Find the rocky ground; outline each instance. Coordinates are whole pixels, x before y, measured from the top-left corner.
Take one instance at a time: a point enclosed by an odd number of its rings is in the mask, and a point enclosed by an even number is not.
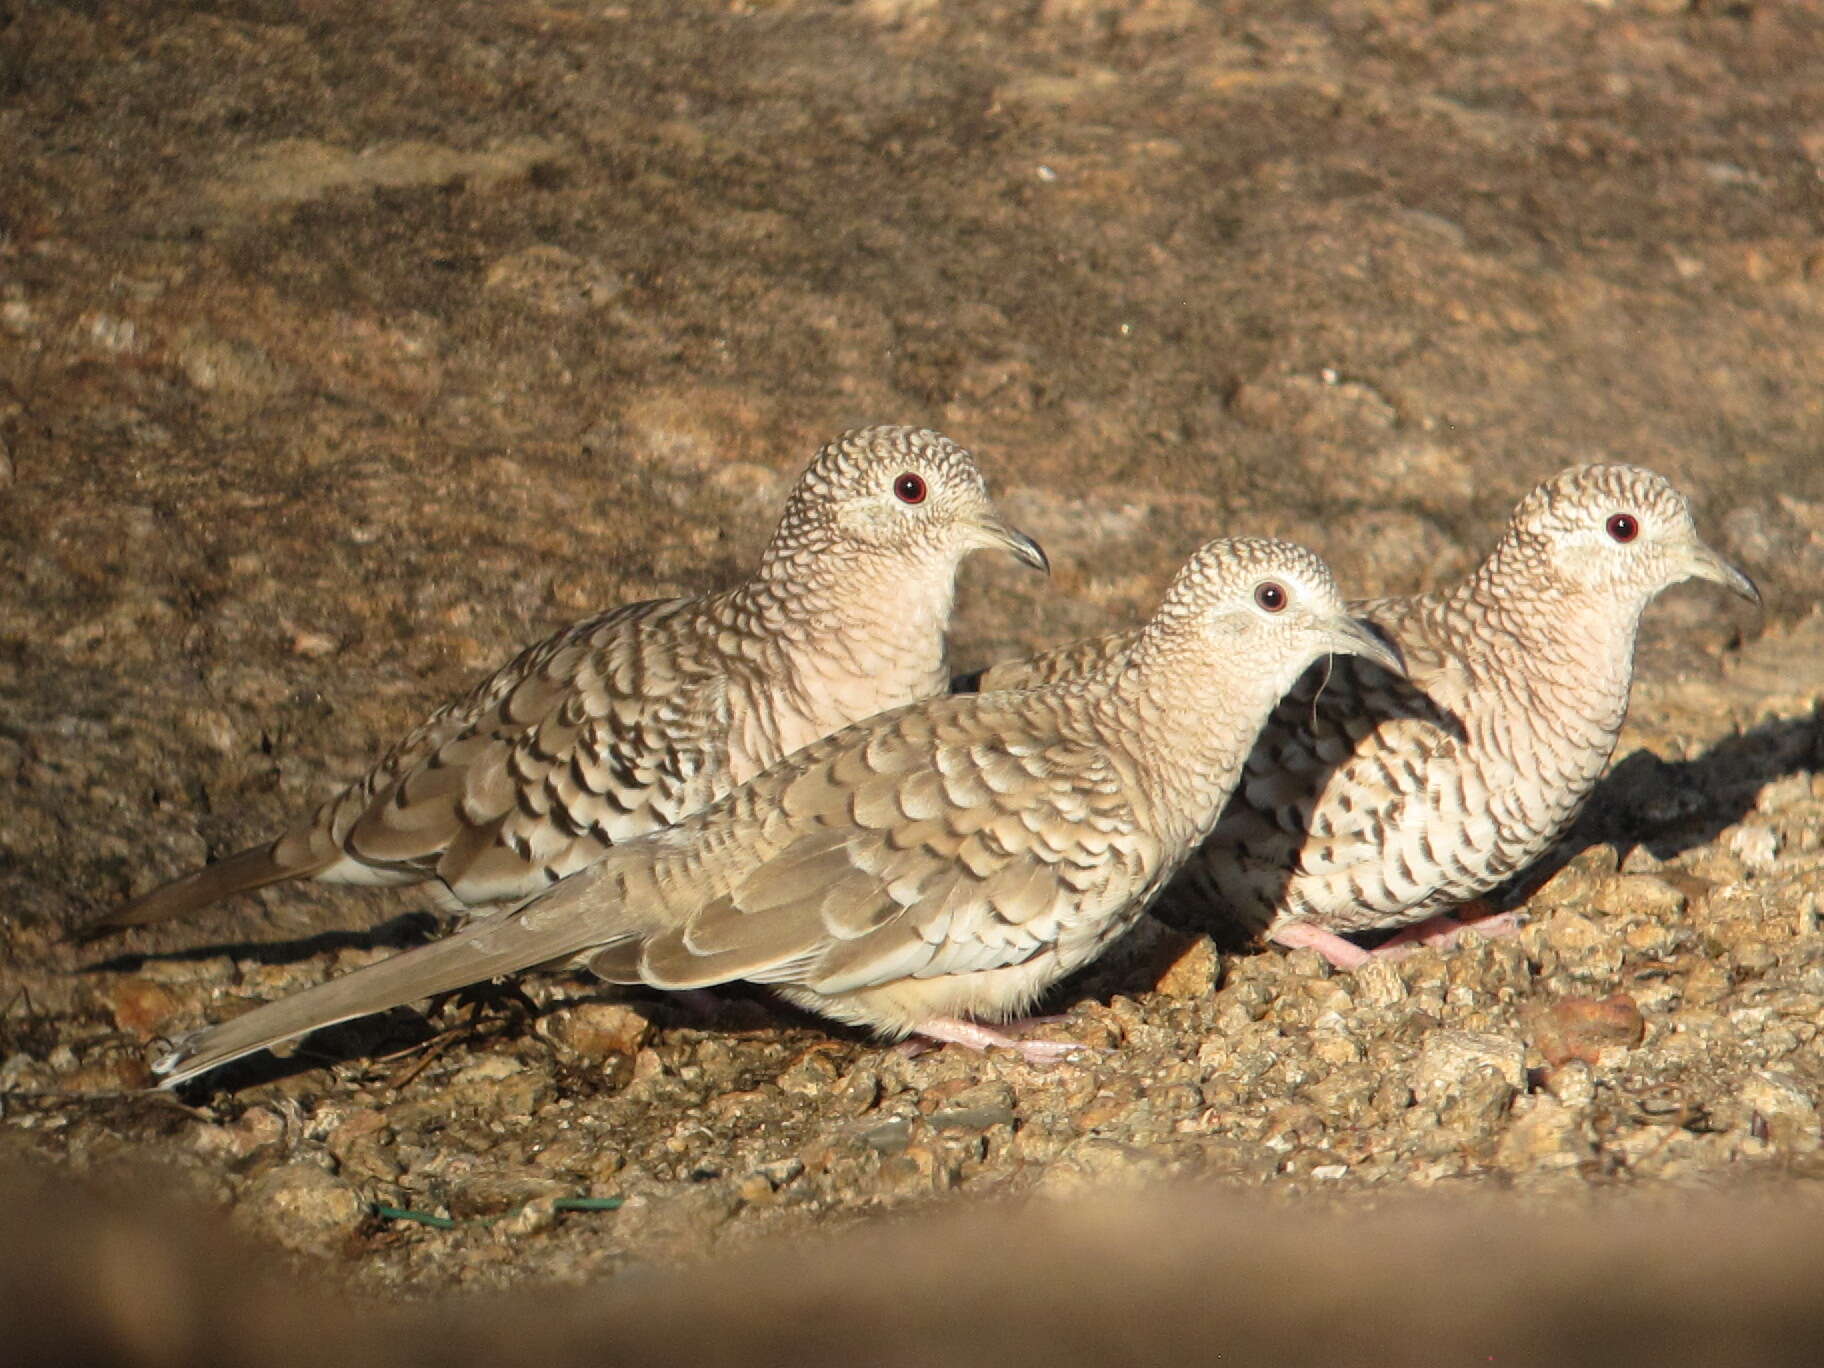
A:
[[[1824,8],[1809,3],[1111,4],[329,5],[250,1],[189,7],[24,5],[0,16],[0,620],[0,1154],[86,1175],[154,1172],[366,1291],[573,1280],[942,1203],[1192,1177],[1311,1207],[1412,1189],[1512,1187],[1539,1204],[1749,1184],[1804,1207],[1822,1200],[1824,721],[1824,471],[1813,438],[1824,406]],[[410,722],[526,641],[597,606],[724,583],[757,553],[792,473],[842,427],[892,421],[934,424],[976,449],[1013,518],[1044,540],[1058,569],[1049,585],[986,561],[967,570],[959,665],[1130,621],[1192,545],[1213,531],[1283,532],[1313,542],[1362,594],[1435,584],[1471,564],[1525,486],[1594,453],[1653,464],[1693,491],[1705,530],[1768,591],[1764,618],[1699,588],[1672,593],[1651,614],[1631,728],[1563,868],[1527,900],[1523,934],[1336,975],[1309,956],[1214,944],[1183,907],[1058,997],[1058,1032],[1098,1049],[1050,1070],[952,1048],[908,1057],[735,993],[710,1012],[570,981],[529,981],[524,996],[353,1025],[177,1099],[139,1093],[157,1037],[371,960],[428,929],[415,896],[275,889],[182,924],[78,949],[64,932],[133,891],[270,833],[348,778]]]

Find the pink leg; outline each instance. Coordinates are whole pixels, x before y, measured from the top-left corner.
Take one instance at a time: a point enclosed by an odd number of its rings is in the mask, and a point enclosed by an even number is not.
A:
[[[1508,912],[1477,917],[1467,922],[1443,913],[1406,927],[1372,951],[1365,950],[1341,936],[1309,923],[1291,922],[1270,932],[1269,939],[1287,948],[1311,948],[1337,969],[1355,970],[1375,959],[1394,961],[1408,956],[1419,946],[1447,948],[1459,943],[1462,936],[1469,932],[1492,938],[1518,933],[1523,923],[1520,912]],[[1473,911],[1482,904],[1470,903],[1464,910]]]
[[[1046,1064],[1055,1062],[1072,1054],[1097,1052],[1093,1048],[1074,1041],[1058,1041],[1022,1040],[981,1024],[956,1018],[933,1018],[920,1022],[915,1029],[917,1034],[933,1041],[960,1044],[979,1051],[995,1048],[1004,1048],[1016,1051],[1030,1064]]]
[[[1466,923],[1449,914],[1441,914],[1404,928],[1377,948],[1374,954],[1386,958],[1398,958],[1397,953],[1390,955],[1389,951],[1401,952],[1419,945],[1447,948],[1459,943],[1463,935],[1471,933],[1492,939],[1517,933],[1521,929],[1522,919],[1517,911],[1480,917]]]
[[[1307,922],[1291,922],[1269,931],[1269,939],[1289,949],[1311,948],[1334,967],[1341,969],[1354,970],[1369,962],[1371,956],[1369,952],[1336,934]]]

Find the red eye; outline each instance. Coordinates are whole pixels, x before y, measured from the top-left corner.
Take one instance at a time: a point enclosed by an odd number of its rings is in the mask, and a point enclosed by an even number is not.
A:
[[[1639,525],[1637,519],[1631,515],[1623,513],[1613,514],[1607,521],[1606,528],[1608,534],[1615,542],[1624,544],[1633,541],[1639,534]]]
[[[896,496],[903,502],[910,505],[916,505],[923,502],[927,494],[927,486],[923,478],[914,473],[908,472],[899,475],[894,482],[893,489]]]
[[[1272,581],[1265,581],[1257,586],[1254,593],[1255,602],[1266,612],[1277,613],[1284,609],[1288,601],[1287,593],[1281,585]]]

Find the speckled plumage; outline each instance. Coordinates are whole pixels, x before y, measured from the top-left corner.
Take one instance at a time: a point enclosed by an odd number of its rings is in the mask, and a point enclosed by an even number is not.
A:
[[[1340,964],[1358,964],[1365,954],[1335,934],[1411,925],[1485,894],[1545,853],[1573,821],[1611,757],[1627,710],[1639,616],[1661,589],[1697,575],[1753,598],[1753,585],[1699,540],[1685,498],[1660,476],[1635,466],[1591,465],[1568,469],[1526,495],[1493,553],[1464,583],[1447,592],[1353,605],[1404,652],[1410,680],[1400,680],[1357,658],[1314,669],[1278,705],[1248,762],[1235,799],[1183,876],[1223,914],[1287,943],[1311,944]],[[1113,635],[986,672],[983,688],[1017,687],[1100,667],[1126,650],[1130,637]],[[1609,531],[1616,517],[1634,518],[1637,534],[1624,542]]]
[[[800,751],[676,826],[618,846],[592,867],[523,906],[183,1041],[158,1067],[170,1084],[304,1031],[505,973],[554,962],[585,964],[607,979],[679,990],[741,979],[768,984],[801,1006],[896,1037],[912,1032],[975,1044],[999,1039],[970,1019],[1004,1020],[1121,935],[1214,823],[1268,710],[1314,658],[1334,650],[1368,650],[1393,669],[1399,658],[1347,615],[1327,570],[1310,552],[1278,542],[1214,542],[1191,560],[1121,662],[1042,690],[927,700],[862,722]],[[1287,602],[1272,612],[1254,597],[1264,583],[1276,584]]]
[[[974,548],[1002,547],[1043,569],[1043,552],[997,516],[970,453],[935,432],[878,426],[848,433],[822,448],[798,480],[759,567],[749,581],[722,593],[633,604],[575,624],[527,650],[408,734],[370,771],[277,840],[228,858],[129,903],[98,923],[103,928],[163,920],[241,890],[293,878],[395,886],[435,880],[446,904],[464,908],[521,899],[600,858],[612,845],[686,816],[804,744],[876,712],[943,691],[956,566]],[[922,494],[911,502],[895,491],[901,479],[917,479]]]

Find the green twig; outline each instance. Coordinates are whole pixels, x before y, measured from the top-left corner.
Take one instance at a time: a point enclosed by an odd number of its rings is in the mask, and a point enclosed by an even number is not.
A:
[[[431,1214],[374,1202],[372,1209],[379,1218],[390,1220],[403,1220],[441,1229],[454,1229],[457,1223],[452,1219]]]
[[[453,1229],[464,1223],[450,1218],[381,1203],[374,1203],[371,1208],[376,1216],[385,1220],[402,1220],[444,1230]],[[554,1211],[608,1212],[617,1210],[623,1205],[624,1199],[617,1197],[568,1197],[555,1199],[552,1204]],[[475,1218],[470,1224],[489,1225],[500,1218]]]

